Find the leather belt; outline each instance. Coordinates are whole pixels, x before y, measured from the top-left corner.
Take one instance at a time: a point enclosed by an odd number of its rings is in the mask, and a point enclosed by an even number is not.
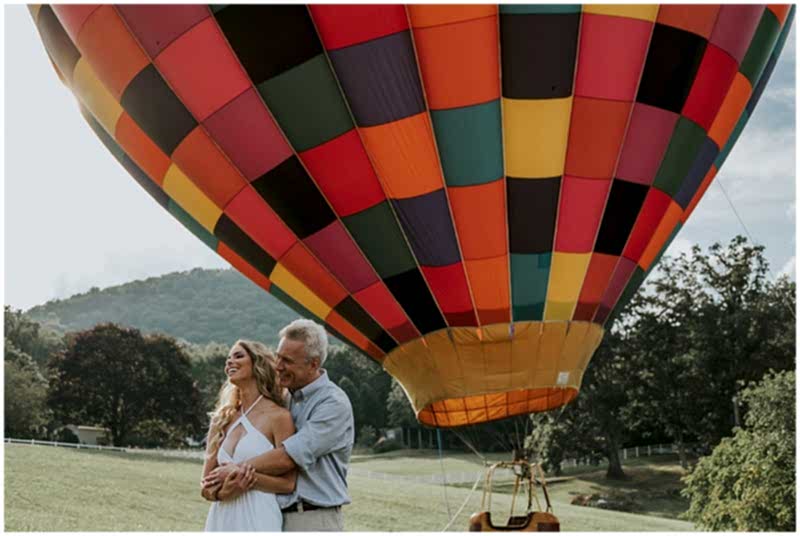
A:
[[[297,512],[301,513],[305,511],[320,510],[335,509],[339,509],[341,506],[332,506],[328,507],[315,505],[307,502],[299,501],[281,510],[282,513],[292,513]]]

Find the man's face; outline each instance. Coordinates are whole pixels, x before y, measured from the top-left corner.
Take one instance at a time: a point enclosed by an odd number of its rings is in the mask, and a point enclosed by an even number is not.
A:
[[[305,344],[301,341],[282,338],[277,349],[277,359],[275,369],[278,373],[280,384],[283,387],[293,391],[304,387],[316,379],[319,368],[319,359],[312,359],[310,363],[306,361]]]

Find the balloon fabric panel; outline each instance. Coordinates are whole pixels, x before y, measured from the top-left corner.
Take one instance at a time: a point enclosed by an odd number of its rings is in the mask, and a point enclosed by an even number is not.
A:
[[[616,172],[616,177],[628,181],[648,185],[653,183],[664,155],[667,149],[679,115],[663,109],[636,102],[634,105],[619,163]]]
[[[115,139],[124,150],[137,164],[156,185],[162,185],[164,177],[171,163],[169,157],[160,150],[155,144],[140,128],[127,112],[123,112],[116,124]]]
[[[721,49],[712,44],[708,44],[696,78],[681,114],[698,124],[707,131],[720,108],[723,100],[728,91],[737,71],[738,65],[732,57]]]
[[[602,99],[575,97],[573,103],[566,159],[564,173],[579,177],[601,179],[611,179],[614,174],[633,103]]]
[[[275,123],[255,89],[249,88],[203,121],[203,125],[215,142],[248,181],[253,181],[291,156],[292,149],[285,140],[279,128]]]
[[[342,283],[349,293],[353,294],[377,282],[378,276],[350,238],[341,222],[335,220],[327,226],[303,240],[314,255],[321,260]]]
[[[643,74],[639,86],[636,101],[676,113],[680,112],[690,91],[694,78],[704,54],[707,42],[701,37],[686,31],[656,23],[653,32]]]
[[[676,4],[666,4],[660,6],[656,21],[657,23],[693,33],[705,39],[709,39],[714,28],[718,15],[720,9],[720,5],[698,5]]]
[[[126,4],[115,6],[118,12],[132,33],[144,49],[150,58],[156,58],[159,54],[163,50],[179,37],[212,15],[205,5],[134,5]]]
[[[638,262],[649,240],[652,236],[658,224],[669,206],[670,198],[667,194],[656,188],[650,188],[648,192],[623,252],[623,256],[636,262]]]
[[[741,63],[755,33],[762,15],[765,9],[763,5],[723,5],[720,9],[714,29],[708,42],[724,50],[736,60],[737,65]]]
[[[114,97],[118,101],[123,90],[144,67],[149,64],[149,60],[134,38],[127,30],[123,21],[112,6],[102,6],[92,12],[86,20],[77,36],[76,44],[82,55],[86,59]]]
[[[403,383],[422,423],[453,426],[557,407],[576,397],[583,372],[607,325],[629,301],[689,217],[741,133],[777,61],[794,17],[794,6],[568,6],[524,5],[480,6],[65,6],[29,8],[55,69],[75,93],[93,130],[136,181],[183,225],[255,283],[380,362]]]
[[[81,94],[84,106],[96,117],[107,133],[111,134],[115,133],[115,126],[124,110],[99,79],[85,58],[81,58],[75,66],[73,84],[73,89]]]
[[[700,149],[695,159],[684,178],[679,190],[674,197],[676,202],[685,209],[689,204],[695,193],[699,187],[708,170],[715,160],[719,153],[719,147],[709,138],[705,136]]]
[[[573,315],[573,320],[591,321],[600,303],[603,293],[608,285],[619,258],[618,256],[608,255],[596,252],[592,254],[587,270],[587,274],[580,292],[576,309]]]
[[[584,13],[580,29],[580,39],[575,87],[575,96],[630,102],[634,100],[653,26],[650,22],[626,18]]]
[[[231,50],[221,31],[213,18],[209,17],[196,25],[174,41],[154,58],[155,65],[175,93],[197,119],[201,122],[232,100],[251,88],[250,80]]]
[[[511,254],[531,253],[538,254],[551,252],[553,241],[560,183],[561,179],[557,177],[545,179],[528,180],[509,177],[507,183],[507,192],[510,248]]]
[[[235,195],[248,186],[248,182],[230,162],[202,127],[198,127],[186,136],[172,154],[173,160],[218,207],[225,207]]]
[[[619,180],[614,180],[611,186],[608,199],[596,240],[595,251],[616,256],[620,256],[649,188],[645,185]]]
[[[81,55],[77,48],[59,21],[51,6],[45,5],[40,10],[36,21],[38,30],[49,55],[69,85],[72,84],[74,69]]]
[[[267,277],[271,274],[276,265],[276,261],[225,214],[220,217],[214,230],[215,236],[223,243],[253,267],[257,271]]]
[[[125,110],[164,153],[171,156],[176,147],[198,124],[191,114],[171,90],[158,72],[155,66],[150,64],[137,74],[128,85],[122,95],[120,103]]]
[[[612,181],[606,180],[588,179],[566,175],[563,180],[560,195],[558,214],[558,222],[555,241],[555,250],[560,252],[579,253],[591,252],[593,247]]]

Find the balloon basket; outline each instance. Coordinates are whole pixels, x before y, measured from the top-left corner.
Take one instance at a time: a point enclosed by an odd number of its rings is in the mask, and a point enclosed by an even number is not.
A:
[[[546,485],[545,475],[539,464],[533,464],[524,459],[517,459],[510,462],[497,462],[487,468],[485,477],[483,495],[481,503],[481,510],[470,517],[469,526],[469,532],[505,532],[509,531],[532,532],[545,532],[560,531],[560,523],[557,517],[553,514],[552,507]],[[511,506],[509,516],[505,524],[497,524],[492,521],[491,504],[493,483],[495,472],[499,469],[510,469],[515,476]],[[514,514],[518,496],[527,490],[527,505],[524,513]],[[541,489],[545,503],[544,509],[535,490],[538,485]]]

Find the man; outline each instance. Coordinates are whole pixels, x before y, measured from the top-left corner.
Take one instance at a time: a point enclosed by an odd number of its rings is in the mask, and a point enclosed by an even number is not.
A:
[[[270,475],[281,475],[294,468],[298,468],[297,484],[293,494],[277,496],[283,512],[283,527],[285,531],[344,531],[341,507],[350,503],[346,480],[347,470],[354,440],[354,422],[351,404],[346,394],[328,378],[327,372],[321,368],[326,359],[328,342],[324,328],[311,320],[300,319],[294,321],[280,331],[276,368],[280,382],[290,393],[289,406],[297,432],[283,442],[281,446],[246,462],[243,467],[225,466],[212,472],[204,482],[204,486],[213,486],[225,480],[230,473],[253,466],[257,472]]]

